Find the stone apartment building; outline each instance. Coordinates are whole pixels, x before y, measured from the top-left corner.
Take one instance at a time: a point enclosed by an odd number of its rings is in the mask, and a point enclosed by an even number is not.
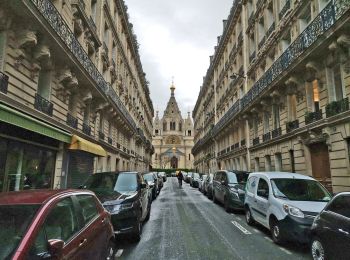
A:
[[[291,0],[235,0],[225,23],[223,33],[219,38],[214,55],[210,57],[210,66],[204,79],[193,114],[196,133],[193,151],[195,159],[195,168],[202,172],[214,171],[218,169],[233,169],[255,171],[292,171],[312,176],[320,181],[330,190],[338,192],[350,189],[350,169],[349,160],[350,138],[350,115],[349,106],[350,82],[350,0],[313,0],[309,1]]]
[[[78,187],[92,172],[116,170],[147,170],[150,166],[153,149],[151,143],[154,112],[148,85],[139,57],[137,40],[128,18],[127,8],[123,0],[1,0],[0,5],[0,191],[6,191],[26,189]]]

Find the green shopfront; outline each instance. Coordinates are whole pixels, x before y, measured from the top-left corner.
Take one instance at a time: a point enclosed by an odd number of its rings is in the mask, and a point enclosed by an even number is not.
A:
[[[55,173],[57,166],[57,158],[60,153],[60,149],[63,149],[63,144],[71,142],[71,137],[69,133],[20,112],[4,105],[0,103],[0,192],[15,191],[26,189],[46,189],[55,188],[54,183]]]

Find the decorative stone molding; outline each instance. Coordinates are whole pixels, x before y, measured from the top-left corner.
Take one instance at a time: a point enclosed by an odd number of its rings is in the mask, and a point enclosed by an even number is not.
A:
[[[48,62],[49,59],[50,61],[51,56],[51,52],[49,48],[46,44],[41,44],[37,46],[36,47],[33,54],[33,58],[37,61],[42,64]]]
[[[317,63],[313,61],[309,61],[305,66],[306,68],[306,72],[305,79],[307,82],[311,82],[316,79],[319,79],[320,77],[321,66],[319,64],[321,63]]]
[[[27,29],[22,29],[24,30],[19,31],[16,37],[17,47],[17,48],[22,49],[28,49],[32,48],[36,46],[38,42],[37,36],[35,31]]]

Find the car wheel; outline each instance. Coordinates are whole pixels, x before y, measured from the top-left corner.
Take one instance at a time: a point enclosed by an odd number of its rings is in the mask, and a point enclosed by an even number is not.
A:
[[[140,212],[139,218],[137,220],[137,227],[133,237],[133,239],[135,242],[139,242],[141,238],[142,230],[142,223],[141,219],[142,213],[142,209]]]
[[[111,240],[108,244],[105,254],[105,257],[102,259],[109,260],[114,260],[115,258],[116,251],[115,248],[115,243],[112,241]]]
[[[283,243],[282,232],[280,225],[277,219],[272,219],[270,224],[270,228],[272,239],[276,244],[281,244]]]
[[[227,199],[225,196],[224,201],[224,207],[225,211],[229,213],[231,210],[229,206],[229,204]]]
[[[245,211],[245,216],[246,222],[248,225],[252,225],[254,224],[254,220],[252,216],[251,212],[248,206],[246,206]]]
[[[213,197],[213,201],[216,205],[218,202],[218,200],[216,198],[215,193],[213,190],[212,199]]]
[[[314,260],[325,260],[327,259],[326,254],[326,252],[324,248],[323,244],[319,238],[315,237],[313,237],[311,243],[311,253]]]
[[[149,202],[148,212],[146,216],[145,221],[148,221],[150,219],[151,207],[151,203]]]

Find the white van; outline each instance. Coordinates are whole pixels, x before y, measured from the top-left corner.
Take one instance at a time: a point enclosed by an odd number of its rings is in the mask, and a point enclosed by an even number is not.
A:
[[[311,177],[295,173],[281,172],[256,172],[250,174],[246,185],[245,208],[245,214],[247,223],[251,225],[256,222],[270,229],[274,243],[281,243],[286,240],[295,240],[304,243],[308,243],[310,229],[314,219],[323,209],[331,198],[330,193],[317,181]]]

